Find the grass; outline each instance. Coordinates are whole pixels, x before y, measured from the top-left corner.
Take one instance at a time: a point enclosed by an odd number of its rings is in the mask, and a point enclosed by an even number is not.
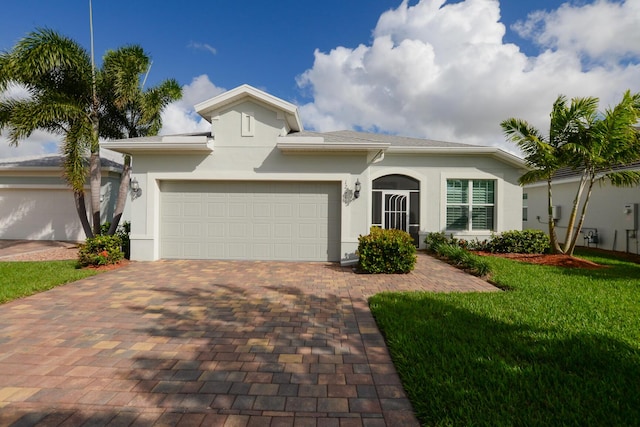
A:
[[[608,255],[579,255],[608,267],[595,270],[573,269],[527,264],[500,258],[489,258],[494,281],[510,291],[493,293],[451,294],[416,293],[382,293],[370,299],[371,309],[386,339],[396,366],[418,417],[423,425],[436,426],[462,425],[487,426],[519,425],[534,426],[563,425],[638,425],[640,421],[640,265],[618,260]]]
[[[82,269],[76,269],[77,260],[67,260],[65,261],[21,262],[0,262],[0,303],[5,303],[12,300],[28,296],[40,292],[51,289],[57,286],[97,274],[96,270]]]

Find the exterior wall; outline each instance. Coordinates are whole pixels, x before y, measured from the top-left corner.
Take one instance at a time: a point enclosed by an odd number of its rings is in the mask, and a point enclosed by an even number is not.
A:
[[[630,214],[624,212],[625,205],[632,204],[640,204],[640,188],[617,188],[607,184],[599,185],[595,183],[587,211],[582,234],[578,237],[577,246],[597,246],[585,240],[584,236],[597,231],[598,239],[598,247],[610,250],[640,253],[640,241]],[[539,229],[548,232],[547,194],[546,183],[526,186],[523,191],[527,194],[528,220],[523,222],[523,228]],[[560,207],[560,216],[557,223],[558,240],[563,241],[567,230],[568,220],[577,188],[578,183],[565,181],[560,183],[554,183],[552,188],[554,205]]]
[[[488,157],[406,154],[388,154],[380,163],[370,164],[366,152],[314,153],[283,153],[276,145],[278,136],[285,135],[287,127],[282,113],[258,101],[244,100],[214,113],[211,117],[213,140],[213,152],[183,152],[179,153],[143,152],[134,155],[134,175],[142,189],[142,195],[132,202],[131,259],[144,261],[160,259],[160,211],[161,183],[166,180],[229,181],[318,181],[337,183],[342,190],[340,209],[340,256],[342,263],[355,262],[359,236],[368,234],[372,210],[371,181],[387,174],[408,174],[421,182],[421,233],[444,230],[446,221],[446,179],[451,178],[496,179],[496,231],[521,228],[521,189],[516,182],[520,172],[510,165]],[[457,233],[461,238],[488,238],[488,233]],[[353,195],[356,179],[361,183],[360,197],[356,199]]]
[[[393,174],[401,174],[410,176],[420,182],[420,247],[424,247],[424,237],[427,233],[442,231],[460,238],[482,240],[490,237],[492,232],[482,231],[451,231],[446,229],[446,187],[447,179],[487,179],[496,181],[495,220],[495,232],[521,229],[521,208],[522,190],[517,181],[520,175],[519,171],[508,165],[493,158],[461,156],[406,154],[387,154],[382,162],[371,165],[368,172],[367,188],[363,185],[362,193],[369,192],[372,181],[382,176]],[[371,200],[367,212],[368,223],[371,223]]]
[[[54,172],[18,171],[0,176],[0,239],[84,241],[85,236],[76,211],[73,193],[60,177],[60,171],[56,168]],[[115,173],[103,172],[101,216],[103,222],[111,219],[117,196],[119,177]],[[86,193],[87,210],[89,211],[90,192],[87,186]],[[124,221],[131,217],[127,207],[123,215]]]

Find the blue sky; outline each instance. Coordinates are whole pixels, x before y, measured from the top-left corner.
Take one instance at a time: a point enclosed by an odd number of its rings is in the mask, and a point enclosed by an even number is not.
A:
[[[350,128],[489,145],[505,145],[499,130],[499,121],[511,115],[525,118],[543,126],[552,102],[560,92],[572,96],[599,95],[605,104],[617,100],[624,89],[640,90],[640,35],[637,24],[640,0],[563,2],[558,0],[522,1],[470,0],[457,1],[429,0],[402,2],[398,0],[253,1],[165,2],[141,0],[93,0],[95,48],[97,58],[107,50],[127,44],[139,44],[154,58],[148,85],[173,76],[185,87],[185,99],[166,114],[164,134],[191,131],[205,127],[190,109],[191,105],[246,82],[298,105],[306,128],[320,130]],[[32,29],[46,26],[69,36],[89,49],[89,0],[24,0],[3,3],[3,22],[0,26],[0,50],[7,50]],[[35,134],[31,146],[9,150],[0,138],[0,155],[30,154],[53,148],[37,146],[48,137]]]

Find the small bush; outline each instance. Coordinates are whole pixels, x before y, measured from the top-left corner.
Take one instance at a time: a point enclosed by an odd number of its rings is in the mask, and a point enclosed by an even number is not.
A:
[[[479,256],[472,253],[455,243],[447,243],[443,244],[440,244],[435,252],[438,256],[446,259],[450,263],[464,269],[473,274],[479,276],[484,276],[490,273],[490,267],[486,260]]]
[[[372,227],[369,235],[359,237],[358,253],[360,260],[360,268],[367,273],[407,273],[415,268],[416,258],[416,249],[413,238],[406,231],[391,229],[383,229],[376,227]]]
[[[437,252],[438,247],[443,244],[448,244],[450,240],[447,237],[444,232],[429,232],[425,237],[424,242],[428,251],[433,252]]]
[[[550,249],[550,241],[548,236],[541,230],[529,230],[519,231],[507,231],[493,237],[487,246],[487,250],[493,253],[513,253],[538,254],[547,253]]]
[[[114,264],[123,259],[123,253],[121,249],[122,243],[120,236],[116,235],[112,236],[104,235],[99,235],[92,238],[86,239],[85,243],[81,245],[78,254],[78,263],[80,267],[105,265]]]
[[[122,250],[126,259],[130,259],[130,237],[131,223],[128,221],[124,221],[117,227],[115,235],[120,236],[122,243]],[[110,228],[111,222],[106,222],[101,225],[101,234],[106,235]]]

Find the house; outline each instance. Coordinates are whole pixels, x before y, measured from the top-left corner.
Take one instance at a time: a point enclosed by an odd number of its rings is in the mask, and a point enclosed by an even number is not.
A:
[[[638,237],[638,207],[640,203],[640,187],[625,188],[615,187],[608,182],[594,184],[581,234],[576,242],[578,246],[597,247],[609,250],[640,253],[640,241]],[[562,241],[566,233],[569,218],[581,174],[568,168],[564,168],[555,173],[552,184],[553,212],[556,223],[558,238]],[[547,183],[545,181],[525,186],[523,190],[523,228],[538,229],[548,232],[548,212]],[[640,161],[619,167],[618,169],[640,170]],[[582,208],[580,204],[578,215]]]
[[[0,159],[0,239],[19,240],[45,240],[84,241],[85,235],[76,210],[73,192],[62,178],[62,155],[53,153],[38,156],[17,158]],[[102,169],[101,214],[103,221],[109,221],[112,217],[118,190],[123,163],[121,154],[102,150],[101,155]],[[87,183],[86,190],[87,209],[89,212],[90,191]],[[127,212],[122,217],[127,218]]]
[[[200,134],[149,137],[106,142],[104,148],[133,155],[133,181],[139,184],[141,195],[132,202],[131,258],[135,260],[156,260],[161,258],[338,261],[345,263],[355,260],[359,235],[367,234],[372,225],[407,230],[419,245],[427,232],[444,230],[465,238],[487,238],[493,232],[520,228],[522,191],[517,180],[525,168],[522,160],[498,148],[349,131],[319,133],[304,130],[296,106],[250,86],[243,85],[195,106],[195,111],[211,124],[211,131]]]

